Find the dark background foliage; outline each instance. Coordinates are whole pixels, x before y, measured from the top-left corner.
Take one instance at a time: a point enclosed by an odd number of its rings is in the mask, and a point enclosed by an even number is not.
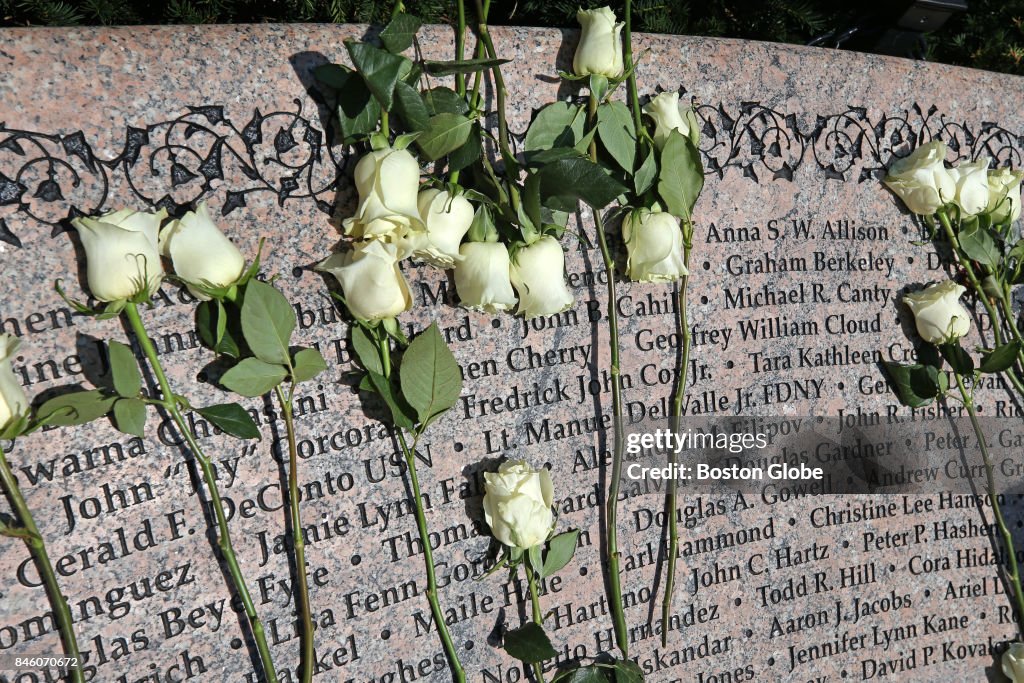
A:
[[[634,28],[639,31],[738,38],[804,44],[814,41],[823,46],[875,51],[885,29],[891,28],[911,3],[907,0],[833,2],[818,0],[634,0]],[[0,0],[0,26],[102,24],[228,23],[277,22],[352,22],[384,24],[392,11],[392,3],[369,0]],[[946,63],[1024,75],[1024,0],[968,0],[968,12],[958,13],[932,34],[925,34],[911,55]],[[492,0],[491,23],[563,27],[576,26],[577,0]],[[431,23],[453,23],[455,0],[408,0],[405,9]],[[622,1],[612,0],[610,4],[621,15]],[[596,6],[605,3],[584,0],[583,5]]]

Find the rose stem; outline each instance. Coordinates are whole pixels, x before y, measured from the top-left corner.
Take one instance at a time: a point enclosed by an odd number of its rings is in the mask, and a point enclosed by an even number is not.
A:
[[[666,520],[669,530],[669,542],[665,589],[662,606],[662,628],[661,641],[664,648],[667,644],[678,551],[677,484],[675,477],[669,477],[666,505]],[[679,430],[683,403],[685,395],[691,338],[687,313],[687,299],[688,275],[683,275],[680,281],[677,304],[677,311],[682,343],[679,372],[673,403],[672,417],[675,431]],[[684,219],[683,227],[684,264],[688,269],[692,244],[693,225],[689,219]],[[676,464],[676,452],[670,449],[669,456],[670,467]]]
[[[509,135],[505,109],[507,93],[500,66],[496,65],[491,69],[494,76],[498,122],[498,144],[505,166],[505,173],[510,179],[514,179],[517,173],[518,163],[508,144]],[[496,52],[489,31],[486,19],[489,11],[490,0],[475,0],[478,17],[478,34],[488,57],[493,60],[497,59]]]
[[[541,613],[539,598],[536,585],[535,574],[528,559],[524,564],[528,582],[530,593],[532,609],[532,619],[534,623],[543,628],[543,619]],[[544,683],[543,670],[541,662],[534,662],[532,666],[537,683]]]
[[[993,467],[986,441],[977,417],[972,395],[966,391],[961,375],[954,371],[954,375],[961,398],[967,410],[978,441],[985,468],[988,492],[991,500],[994,515],[1002,536],[1008,558],[1010,583],[1013,588],[1017,611],[1019,616],[1024,615],[1024,598],[1012,535],[1007,527],[998,501],[993,472]],[[1017,625],[1024,639],[1024,621]]]
[[[310,683],[315,665],[314,646],[314,635],[306,570],[305,553],[305,543],[300,515],[298,482],[296,437],[293,412],[294,384],[290,384],[287,395],[279,385],[274,388],[282,410],[289,447],[289,487],[288,498],[292,531],[297,584],[296,599],[302,622],[301,643],[301,683]]]
[[[1002,345],[1002,336],[1000,328],[1001,318],[991,303],[975,273],[969,257],[961,256],[961,248],[948,216],[944,210],[940,209],[938,215],[953,250],[960,256],[959,263],[963,267],[969,282],[977,297],[982,303],[990,317],[996,347]],[[1018,377],[1012,372],[1005,373],[1019,393],[1024,394],[1024,385]],[[1017,333],[1015,338],[1019,343],[1023,341]],[[1018,357],[1024,358],[1024,351],[1019,351]]]
[[[186,441],[201,469],[216,518],[219,532],[217,542],[227,566],[234,586],[242,601],[268,683],[277,683],[277,677],[267,642],[263,625],[256,611],[232,545],[227,519],[211,462],[196,440],[180,410],[179,403],[172,390],[155,348],[147,334],[136,304],[128,303],[124,310],[130,326],[154,372],[159,384],[162,395],[160,403],[169,414]]]
[[[635,134],[638,140],[645,139],[641,136],[642,122],[637,83],[634,65],[631,24],[632,0],[625,0],[624,23],[624,67],[627,73],[627,89],[634,121]]]
[[[73,623],[67,602],[60,589],[48,555],[44,541],[7,460],[3,448],[0,446],[0,478],[23,530],[5,529],[4,535],[21,538],[27,545],[43,581],[48,598],[52,608],[66,655],[75,661],[75,666],[67,668],[72,680],[76,683],[82,683],[84,679],[81,667],[82,661],[74,631]]]
[[[610,340],[613,422],[613,458],[606,504],[609,599],[614,625],[616,643],[624,659],[628,657],[628,641],[620,581],[617,518],[623,450],[623,438],[621,426],[621,408],[622,396],[619,357],[619,338],[616,305],[617,301],[613,259],[607,243],[603,220],[599,210],[593,209],[593,217],[607,279],[607,291],[608,299],[607,310]],[[596,97],[591,93],[588,106],[588,127],[592,129],[596,122],[598,102]],[[592,140],[590,146],[590,157],[596,164],[597,156],[596,140]]]
[[[425,566],[427,577],[427,588],[426,593],[434,621],[446,652],[452,672],[453,680],[457,683],[465,683],[466,676],[449,631],[438,598],[438,590],[433,557],[426,518],[422,505],[421,491],[417,473],[415,451],[418,444],[419,434],[415,434],[412,447],[408,446],[403,429],[395,424],[395,431],[404,456],[409,474],[415,502],[415,513],[418,531],[423,549]],[[385,334],[377,337],[385,378],[390,380],[391,370],[389,337]]]
[[[457,0],[457,27],[455,48],[457,61],[463,61],[465,56],[465,41],[466,25],[465,4],[464,0]],[[455,75],[456,91],[460,98],[465,99],[467,91],[465,74],[460,72]],[[458,170],[451,172],[448,180],[453,184],[457,184],[460,174]]]
[[[455,45],[456,53],[456,61],[464,61],[465,45],[466,20],[464,0],[457,0],[457,29]],[[466,83],[465,74],[461,73],[455,74],[456,91],[459,96],[464,98],[466,94]]]

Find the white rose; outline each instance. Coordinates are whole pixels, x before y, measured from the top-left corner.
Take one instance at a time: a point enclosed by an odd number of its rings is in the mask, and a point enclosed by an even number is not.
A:
[[[987,209],[990,212],[993,224],[1001,224],[1007,221],[1012,222],[1016,221],[1021,215],[1021,182],[1024,177],[1024,171],[1015,171],[1008,167],[988,171],[989,203]]]
[[[1002,657],[1001,663],[1003,673],[1014,683],[1024,683],[1024,643],[1018,642],[1014,642],[1009,645],[1009,647]]]
[[[965,292],[966,288],[951,281],[946,281],[928,286],[924,290],[907,294],[902,299],[914,314],[917,331],[924,340],[937,345],[947,343],[964,336],[969,332],[971,324],[969,314],[959,301],[960,296]]]
[[[431,188],[419,193],[417,201],[420,217],[426,228],[426,234],[415,233],[419,239],[412,250],[414,257],[428,262],[440,268],[451,268],[459,257],[460,242],[469,229],[474,218],[474,207],[463,195],[452,196],[448,191]]]
[[[683,236],[678,220],[670,214],[664,212],[641,209],[628,214],[623,221],[622,232],[627,248],[627,274],[632,280],[645,282],[672,281],[689,274],[683,258]]]
[[[989,197],[988,167],[991,159],[986,158],[971,164],[963,164],[950,170],[950,174],[956,184],[956,194],[955,201],[965,216],[973,216],[988,208]]]
[[[354,249],[343,253],[334,254],[317,266],[318,270],[329,272],[340,282],[348,309],[358,319],[368,321],[394,317],[412,307],[411,292],[399,267],[395,246],[376,240],[356,244]]]
[[[195,212],[187,212],[182,218],[171,221],[160,234],[159,246],[162,254],[171,260],[175,273],[186,283],[190,292],[201,300],[209,300],[209,296],[195,286],[222,288],[234,284],[243,273],[245,262],[241,252],[220,230],[211,219],[205,202],[201,202]]]
[[[412,227],[419,230],[423,229],[417,206],[417,196],[419,189],[420,167],[415,157],[405,149],[387,148],[373,151],[361,158],[354,170],[354,180],[360,199],[356,215],[343,221],[345,233],[358,239],[386,236],[393,231]]]
[[[517,300],[510,281],[510,262],[508,250],[505,245],[499,242],[469,242],[461,245],[459,253],[462,258],[455,264],[454,277],[457,292],[464,307],[493,313],[508,310],[515,306]]]
[[[621,76],[624,70],[623,63],[621,32],[624,23],[616,23],[614,12],[606,6],[599,9],[577,11],[577,18],[582,28],[581,37],[574,56],[573,69],[576,75],[582,76],[594,74],[614,78]]]
[[[655,122],[655,129],[652,137],[657,148],[662,149],[669,138],[671,131],[675,130],[684,136],[689,138],[695,147],[699,144],[700,130],[697,119],[692,107],[687,107],[684,113],[679,110],[679,94],[675,92],[663,92],[656,96],[644,107],[644,112]]]
[[[0,432],[16,421],[29,413],[29,401],[23,388],[13,371],[11,365],[11,360],[17,351],[20,343],[19,339],[3,332],[0,336]]]
[[[162,209],[156,215],[124,209],[95,218],[83,217],[72,219],[72,225],[77,229],[86,253],[88,286],[97,300],[108,302],[131,298],[140,293],[152,294],[160,285],[164,273],[158,246],[159,226],[168,213]]]
[[[892,191],[900,197],[911,211],[920,215],[932,215],[945,204],[954,200],[956,193],[956,183],[949,170],[944,167],[947,147],[942,141],[932,141],[915,149],[910,155],[893,163],[886,177],[883,181]]]
[[[511,281],[519,295],[519,307],[517,312],[527,318],[554,314],[563,311],[572,306],[574,300],[565,283],[564,270],[564,255],[559,241],[550,235],[542,237],[532,244],[521,248],[517,253],[510,269]]]
[[[551,508],[553,501],[553,488],[549,472],[545,469],[534,470],[524,461],[503,462],[496,473],[485,473],[485,492],[483,500],[485,519],[496,539],[507,546],[525,550],[544,542],[552,530],[554,519]]]

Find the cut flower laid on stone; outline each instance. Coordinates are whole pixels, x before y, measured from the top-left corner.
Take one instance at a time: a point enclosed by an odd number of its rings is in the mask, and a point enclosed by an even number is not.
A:
[[[511,263],[508,249],[502,242],[471,242],[463,244],[460,250],[461,258],[455,266],[454,277],[456,288],[463,306],[469,308],[493,313],[511,310],[518,302],[511,283]]]
[[[506,546],[527,550],[545,541],[551,533],[554,521],[552,510],[553,500],[553,487],[550,474],[545,468],[536,471],[524,460],[504,462],[495,473],[485,473],[485,492],[483,500],[485,519],[495,537]]]
[[[375,321],[396,316],[412,308],[412,297],[407,283],[399,267],[396,246],[376,240],[356,244],[355,249],[342,253],[334,254],[318,265],[316,269],[331,273],[338,281],[344,294],[346,304],[354,316],[363,321]]]
[[[911,211],[920,215],[931,215],[956,197],[956,181],[944,164],[948,148],[942,141],[932,141],[917,148],[908,156],[893,163],[884,181],[887,186],[900,197]]]
[[[513,257],[510,267],[510,280],[519,295],[519,307],[517,312],[528,319],[558,313],[571,307],[575,301],[565,282],[565,260],[561,245],[557,239],[550,235],[542,237],[532,244],[520,248]]]
[[[24,389],[12,370],[11,359],[17,352],[21,342],[18,338],[6,333],[0,333],[0,433],[4,432],[9,425],[27,415],[29,411],[29,401]]]
[[[945,281],[928,286],[922,291],[910,293],[904,296],[903,300],[913,313],[917,331],[925,341],[938,345],[945,344],[964,336],[970,331],[971,324],[969,314],[960,302],[960,298],[967,289],[951,281]]]
[[[159,288],[164,274],[158,243],[158,235],[161,223],[168,215],[163,209],[154,214],[123,209],[96,217],[80,217],[72,219],[71,223],[76,228],[86,253],[88,286],[93,296],[99,301],[108,302],[131,299],[140,296],[147,298]]]
[[[615,79],[623,74],[623,58],[621,32],[624,24],[616,22],[616,18],[610,7],[606,6],[601,8],[589,10],[580,9],[577,13],[577,18],[582,28],[582,34],[574,56],[573,65],[574,73],[579,76],[592,75],[599,75]]]
[[[175,274],[186,283],[189,291],[200,300],[208,300],[212,297],[205,289],[230,287],[242,277],[245,267],[245,261],[240,251],[221,231],[210,218],[206,202],[201,202],[195,211],[189,211],[182,218],[173,220],[160,232],[159,245],[162,253],[171,260]]]

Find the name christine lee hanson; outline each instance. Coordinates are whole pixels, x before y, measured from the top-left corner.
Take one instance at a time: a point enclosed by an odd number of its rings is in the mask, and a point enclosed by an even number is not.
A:
[[[729,463],[719,466],[704,462],[674,463],[653,467],[634,462],[627,465],[626,474],[629,479],[717,481],[808,480],[821,480],[825,477],[822,468],[810,467],[804,464],[772,463],[765,468],[757,466],[742,466],[737,463]],[[626,436],[626,453],[635,456],[648,451],[655,453],[679,453],[685,450],[726,450],[731,453],[740,453],[749,449],[763,449],[769,446],[768,435],[760,433],[707,433],[690,431],[676,432],[669,429],[657,429],[652,432],[632,433]]]

